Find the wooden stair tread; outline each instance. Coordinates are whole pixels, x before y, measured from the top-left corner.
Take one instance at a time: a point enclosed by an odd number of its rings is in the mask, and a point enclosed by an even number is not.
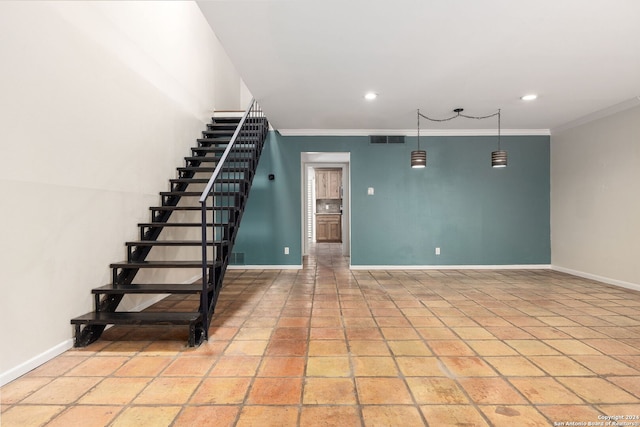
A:
[[[216,156],[191,156],[183,158],[187,161],[192,162],[198,161],[205,163],[216,163],[220,161],[220,157]],[[245,156],[238,156],[237,153],[233,153],[228,156],[226,160],[234,162],[247,161],[252,160],[252,158]]]
[[[211,136],[225,136],[227,135],[231,137],[234,134],[235,130],[231,125],[227,126],[223,125],[221,126],[217,126],[213,129],[202,131],[202,133],[205,138]],[[228,127],[228,130],[223,128]]]
[[[221,147],[191,147],[191,150],[196,152],[215,153],[221,153],[223,152],[228,148],[225,146]]]
[[[215,117],[212,118],[212,123],[209,124],[211,124],[216,128],[229,130],[233,130],[235,131],[240,120],[240,118],[237,119],[239,120],[233,120],[233,118],[230,118],[221,122],[220,117],[217,118]]]
[[[209,179],[203,178],[175,178],[173,179],[169,179],[170,183],[178,183],[199,184],[207,184],[209,181]],[[219,184],[242,183],[246,182],[247,180],[242,178],[234,179],[222,178],[224,179],[219,179],[214,183]]]
[[[216,167],[206,166],[202,167],[198,166],[191,166],[187,167],[180,167],[176,169],[181,172],[188,172],[214,172]],[[222,168],[222,173],[231,172],[249,172],[247,168],[237,167],[226,167]]]
[[[209,146],[205,147],[191,147],[191,150],[196,152],[213,153],[223,152],[228,148],[225,146],[221,146],[212,147]],[[255,148],[255,144],[245,143],[240,142],[239,144],[238,142],[233,146],[238,148],[247,149],[251,149]]]
[[[139,223],[138,226],[141,227],[159,227],[157,228],[164,227],[200,227],[203,225],[199,222],[195,223],[175,223],[153,222],[147,223]],[[233,222],[221,223],[207,223],[206,226],[209,227],[215,226],[218,227],[225,226],[229,226],[233,225]]]
[[[157,206],[155,207],[151,207],[148,209],[155,211],[198,211],[202,210],[200,206]],[[237,210],[240,208],[233,206],[207,206],[207,210]]]
[[[244,113],[244,110],[216,110],[213,114],[236,113],[240,116],[231,116],[227,115],[223,116],[215,116],[211,117],[212,123],[221,122],[228,123],[232,122],[239,123],[241,117]]]
[[[158,193],[162,196],[182,196],[189,197],[198,196],[198,197],[202,195],[202,191],[166,191]],[[215,191],[213,195],[220,196],[232,196],[242,197],[242,193],[238,191],[234,190],[234,191],[230,190],[225,192],[219,191]]]
[[[214,127],[202,132],[206,132],[206,134],[212,137],[217,137],[215,136],[223,137],[227,137],[231,138],[236,130],[225,129],[221,129],[217,128],[214,124]]]
[[[199,240],[155,240],[157,241],[149,240],[142,240],[138,241],[130,241],[125,243],[126,246],[201,246],[203,241]],[[230,243],[226,240],[222,240],[220,241],[207,241],[206,245],[221,244],[225,245]]]
[[[101,287],[95,288],[92,291],[93,294],[112,294],[133,293],[137,294],[154,293],[191,294],[200,293],[202,290],[202,284],[176,284],[164,283],[162,284],[139,284],[119,285],[115,286],[111,284],[105,285]]]
[[[124,261],[110,264],[110,268],[137,268],[135,269],[144,268],[197,268],[202,267],[202,260],[190,260],[188,261],[148,261],[132,262]],[[221,262],[215,261],[208,261],[207,264],[210,267],[219,266]]]
[[[199,138],[195,141],[200,144],[227,144],[231,142],[231,137],[233,136],[226,134],[228,135],[220,135],[216,136],[212,135],[208,137],[204,138]]]
[[[171,324],[182,325],[193,324],[202,318],[200,312],[91,312],[72,319],[71,324],[88,324],[99,325],[118,324],[129,325],[152,324]]]

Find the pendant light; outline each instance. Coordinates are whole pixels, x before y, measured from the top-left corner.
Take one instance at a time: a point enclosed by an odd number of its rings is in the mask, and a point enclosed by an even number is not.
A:
[[[491,166],[494,168],[503,168],[507,166],[507,153],[505,150],[501,150],[500,144],[501,134],[501,110],[498,110],[498,150],[492,152],[491,157]]]
[[[474,116],[463,114],[464,108],[457,108],[452,111],[455,113],[453,116],[441,119],[432,118],[421,114],[419,108],[417,111],[417,116],[418,130],[417,134],[418,138],[418,150],[412,151],[411,154],[411,168],[424,168],[426,165],[426,151],[420,149],[420,116],[430,121],[437,122],[447,122],[461,117],[463,118],[480,120],[498,116],[498,150],[492,152],[491,157],[491,166],[495,168],[503,168],[507,166],[507,152],[501,149],[501,111],[500,109],[495,113],[483,116]]]
[[[418,108],[417,113],[417,141],[418,149],[411,152],[411,168],[426,168],[426,162],[427,158],[426,151],[420,149],[420,113]]]

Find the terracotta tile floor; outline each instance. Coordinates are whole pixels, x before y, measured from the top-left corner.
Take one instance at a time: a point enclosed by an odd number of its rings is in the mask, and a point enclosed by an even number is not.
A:
[[[299,271],[230,271],[210,331],[210,340],[196,348],[186,348],[186,331],[180,328],[110,328],[100,340],[87,348],[70,350],[1,389],[1,426],[202,426],[206,425],[269,426],[541,426],[597,423],[607,416],[640,416],[640,293],[550,271],[431,270],[427,271],[349,271],[348,260],[340,256],[335,245],[320,245]],[[154,308],[182,309],[194,304],[193,298],[169,297]]]

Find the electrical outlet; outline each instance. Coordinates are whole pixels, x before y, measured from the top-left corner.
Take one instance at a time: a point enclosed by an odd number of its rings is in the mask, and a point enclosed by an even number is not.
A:
[[[440,255],[441,251],[440,253],[440,247],[436,247],[435,250],[435,255]]]
[[[284,254],[287,255],[289,254],[289,247],[284,247]]]
[[[369,187],[368,190],[367,194],[370,195],[374,195],[374,189],[373,187]]]

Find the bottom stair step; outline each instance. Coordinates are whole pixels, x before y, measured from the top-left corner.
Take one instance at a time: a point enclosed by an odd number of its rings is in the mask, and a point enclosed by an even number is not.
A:
[[[71,320],[71,324],[78,325],[108,325],[112,324],[125,325],[193,325],[201,319],[201,314],[198,312],[92,312],[75,318]]]
[[[110,268],[129,268],[133,269],[148,268],[198,268],[202,267],[202,262],[198,260],[194,260],[192,261],[151,261],[129,262],[126,261],[110,264]],[[207,263],[208,267],[217,267],[222,265],[219,261],[214,262],[209,260]]]
[[[178,294],[194,294],[202,292],[202,284],[170,284],[138,284],[120,285],[114,286],[110,284],[100,287],[92,289],[92,294],[157,294],[161,293]]]
[[[81,316],[71,319],[71,324],[75,326],[75,347],[80,346],[81,340],[81,328],[84,324],[84,331],[90,331],[94,328],[103,328],[109,325],[165,325],[170,326],[183,325],[188,326],[189,332],[188,345],[192,347],[200,343],[204,334],[202,332],[198,335],[198,328],[201,328],[202,316],[200,312],[92,312]]]

